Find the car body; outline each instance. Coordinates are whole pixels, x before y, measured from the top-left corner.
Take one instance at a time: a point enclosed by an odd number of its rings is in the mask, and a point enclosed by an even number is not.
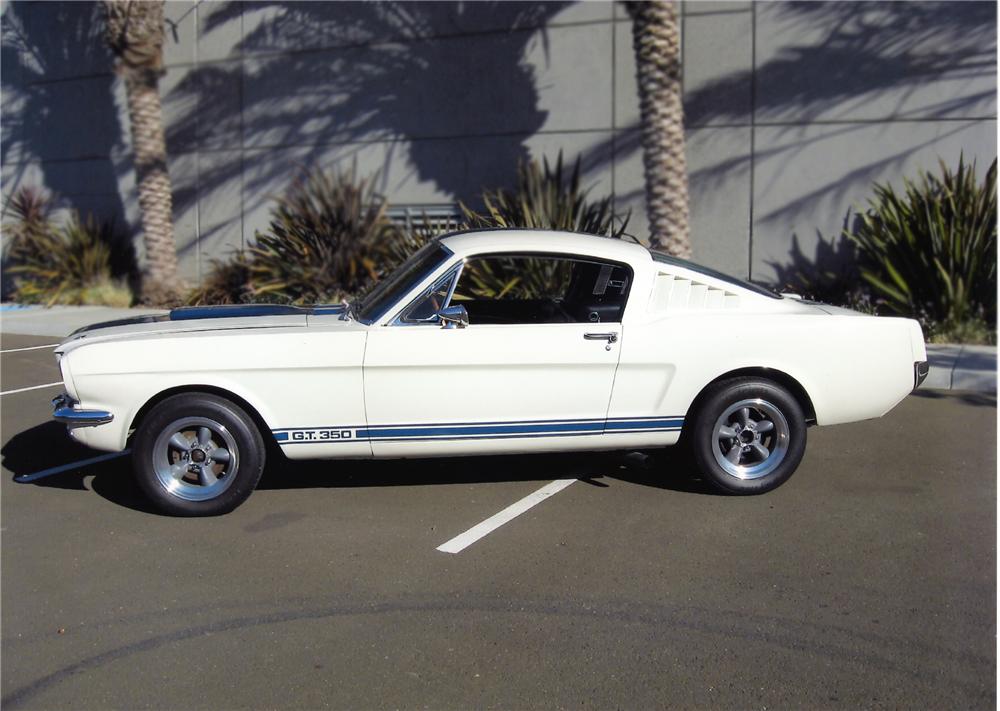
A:
[[[124,451],[151,412],[168,398],[204,393],[231,403],[289,458],[390,458],[662,447],[672,445],[692,426],[699,403],[720,383],[770,382],[793,399],[804,422],[823,426],[883,416],[910,392],[926,372],[926,355],[920,325],[909,319],[876,317],[783,296],[623,240],[537,230],[486,230],[449,235],[429,243],[357,305],[302,308],[270,305],[183,308],[164,315],[88,327],[70,336],[56,351],[67,392],[56,404],[56,419],[66,422],[73,438],[97,450]],[[755,441],[731,440],[741,447],[756,447]],[[194,429],[177,441],[196,440]],[[220,438],[205,436],[215,448]]]

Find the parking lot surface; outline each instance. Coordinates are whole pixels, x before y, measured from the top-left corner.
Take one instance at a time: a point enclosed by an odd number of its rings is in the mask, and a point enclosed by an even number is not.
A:
[[[2,343],[2,703],[4,708],[219,708],[838,707],[995,708],[996,406],[993,396],[929,391],[910,397],[882,420],[812,430],[804,462],[790,482],[768,496],[717,496],[692,477],[683,456],[618,453],[373,462],[272,463],[257,493],[231,515],[209,519],[172,519],[149,512],[131,481],[127,457],[81,466],[23,485],[13,479],[99,455],[74,444],[48,416],[57,387],[20,390],[60,380],[50,349],[13,350],[52,343],[53,338],[4,336]],[[558,479],[575,480],[455,554],[437,550],[441,545]]]

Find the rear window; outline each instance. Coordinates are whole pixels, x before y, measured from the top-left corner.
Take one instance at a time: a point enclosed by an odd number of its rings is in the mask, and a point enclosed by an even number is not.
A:
[[[761,285],[734,277],[719,271],[682,259],[653,250],[649,250],[654,261],[683,268],[751,291],[755,293],[777,299],[784,297]]]

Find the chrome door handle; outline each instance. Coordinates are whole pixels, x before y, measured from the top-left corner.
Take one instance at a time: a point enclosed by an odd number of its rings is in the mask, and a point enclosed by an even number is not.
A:
[[[618,334],[615,332],[597,333],[592,332],[584,334],[584,339],[589,340],[604,340],[609,343],[615,343],[618,339]]]

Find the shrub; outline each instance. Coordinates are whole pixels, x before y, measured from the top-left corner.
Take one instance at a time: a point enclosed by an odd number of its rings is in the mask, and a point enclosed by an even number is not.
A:
[[[215,262],[202,287],[191,292],[189,304],[273,301],[292,303],[334,302],[349,296],[360,296],[429,240],[448,230],[493,227],[529,227],[587,232],[615,237],[623,236],[627,221],[615,215],[611,198],[590,202],[579,186],[580,165],[578,160],[569,176],[564,173],[561,153],[554,167],[546,161],[519,165],[517,190],[484,191],[483,200],[487,212],[479,214],[462,204],[463,222],[435,223],[425,217],[407,231],[395,225],[386,215],[386,199],[373,189],[374,178],[358,179],[354,170],[342,173],[311,172],[295,180],[273,208],[268,229],[256,235],[254,244],[227,260]],[[492,277],[484,273],[481,280],[488,286]]]
[[[465,218],[464,228],[532,228],[579,232],[618,238],[624,237],[629,217],[621,218],[615,213],[611,196],[591,202],[587,200],[587,192],[580,189],[580,162],[578,158],[568,176],[564,172],[563,157],[561,151],[553,168],[546,159],[519,164],[516,190],[483,191],[482,197],[486,212],[479,214],[462,204],[461,208]],[[523,272],[511,281],[505,275],[492,273],[488,263],[478,262],[467,276],[476,286],[477,293],[484,296],[502,295],[516,286],[526,294],[540,294],[555,277],[554,270],[561,268],[550,260],[527,260],[522,264]]]
[[[250,265],[245,251],[237,250],[226,260],[213,260],[211,268],[200,286],[192,290],[188,295],[187,302],[191,305],[252,303],[255,299],[250,284]]]
[[[845,233],[858,247],[862,276],[891,311],[920,319],[927,335],[976,333],[988,324],[995,324],[997,279],[996,268],[996,159],[990,166],[982,183],[977,183],[975,163],[968,165],[961,157],[957,169],[951,172],[942,161],[940,176],[923,172],[918,182],[904,181],[904,192],[900,196],[889,186],[876,184],[874,197],[854,230]]]
[[[391,266],[399,260],[403,235],[386,215],[386,200],[373,189],[374,178],[357,180],[353,167],[350,171],[327,173],[317,170],[299,175],[275,203],[267,230],[255,233],[255,243],[226,260],[214,262],[203,286],[191,292],[188,303],[242,303],[267,301],[286,303],[336,302],[350,295],[366,291]]]
[[[519,164],[516,190],[484,191],[482,195],[485,213],[477,213],[462,203],[461,207],[467,228],[496,228],[517,227],[573,231],[619,238],[624,237],[629,217],[622,219],[615,213],[612,198],[608,197],[592,202],[587,200],[587,192],[580,189],[580,160],[575,161],[572,172],[568,176],[564,174],[563,159],[561,151],[553,168],[545,157],[540,165],[536,160]]]
[[[26,303],[127,306],[132,303],[132,293],[126,282],[136,274],[134,249],[129,239],[115,228],[114,223],[97,221],[92,215],[83,220],[75,211],[64,226],[56,226],[51,219],[52,199],[39,190],[23,188],[12,197],[10,208],[15,220],[3,228],[9,237],[4,257],[6,270],[12,284],[11,295],[16,301]]]
[[[386,215],[386,200],[374,190],[373,179],[356,179],[354,169],[348,172],[327,173],[315,171],[294,181],[287,193],[276,202],[267,231],[257,233],[255,241],[246,251],[253,297],[273,297],[293,303],[312,302],[333,302],[366,289],[382,275],[393,242],[399,240],[399,231]]]

